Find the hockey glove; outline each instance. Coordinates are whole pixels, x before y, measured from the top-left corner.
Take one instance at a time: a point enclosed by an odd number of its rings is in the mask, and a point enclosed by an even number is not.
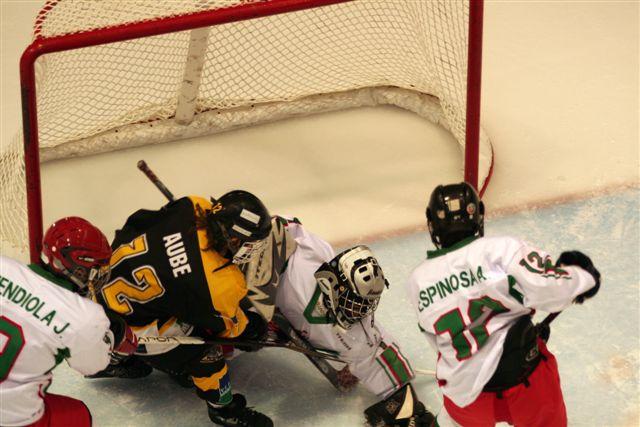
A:
[[[406,427],[410,426],[423,427],[430,427],[435,419],[432,413],[430,413],[418,399],[411,384],[407,384],[386,399],[379,402],[367,408],[364,412],[368,426],[373,427]]]
[[[250,341],[253,343],[258,343],[266,339],[266,337],[268,330],[268,323],[258,314],[252,311],[246,311],[246,315],[248,319],[248,323],[244,331],[235,339],[239,341]],[[262,347],[258,344],[250,345],[246,345],[238,344],[234,346],[238,349],[247,352],[256,351]]]
[[[111,343],[111,359],[110,363],[114,365],[119,363],[130,356],[137,350],[138,344],[137,338],[131,329],[120,316],[108,310],[104,311],[110,321],[110,335],[109,339]]]
[[[556,267],[567,266],[578,266],[592,275],[595,281],[595,286],[583,293],[577,296],[574,300],[575,303],[582,304],[585,299],[589,299],[596,295],[599,290],[601,280],[601,276],[599,272],[595,267],[593,263],[589,257],[580,251],[564,251],[556,261]]]

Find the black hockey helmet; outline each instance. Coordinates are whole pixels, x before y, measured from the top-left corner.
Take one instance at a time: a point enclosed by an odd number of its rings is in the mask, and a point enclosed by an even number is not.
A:
[[[475,189],[465,181],[459,184],[441,185],[437,186],[432,193],[426,211],[426,215],[430,234],[433,242],[437,248],[446,248],[468,237],[475,236],[484,236],[484,205]]]
[[[214,238],[217,242],[216,249],[221,250],[227,249],[232,256],[234,264],[243,264],[251,260],[253,256],[262,250],[271,231],[271,217],[267,209],[259,198],[249,192],[241,190],[233,190],[223,195],[217,199],[211,198],[212,208],[207,217],[208,222],[213,231]]]

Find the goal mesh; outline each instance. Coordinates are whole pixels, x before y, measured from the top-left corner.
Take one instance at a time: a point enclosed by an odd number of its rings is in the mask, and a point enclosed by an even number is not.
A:
[[[388,104],[408,109],[447,128],[464,148],[465,141],[469,1],[360,0],[212,26],[208,33],[200,86],[195,101],[195,116],[189,125],[176,124],[175,117],[192,31],[183,31],[46,54],[36,60],[38,135],[42,161],[196,136],[289,117],[358,106]],[[37,18],[34,29],[34,41],[55,37],[67,37],[86,31],[146,22],[159,18],[172,19],[185,15],[287,0],[175,0],[168,2],[146,1],[60,1],[49,0]],[[0,167],[2,239],[21,246],[27,245],[24,165],[21,135],[3,149]],[[489,172],[491,149],[485,136],[481,134],[479,176],[482,184]]]

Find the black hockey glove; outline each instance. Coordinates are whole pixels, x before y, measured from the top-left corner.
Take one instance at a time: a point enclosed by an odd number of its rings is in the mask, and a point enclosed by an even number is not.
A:
[[[435,419],[432,413],[428,411],[418,399],[411,384],[407,384],[386,399],[379,402],[371,406],[364,411],[368,427],[406,427],[410,426],[423,427],[430,427]],[[409,414],[403,410],[408,408],[412,410]]]
[[[235,338],[238,342],[247,341],[251,341],[253,345],[234,344],[234,347],[246,352],[256,351],[262,348],[258,343],[266,339],[268,328],[268,323],[258,314],[252,311],[245,312],[248,320],[248,324],[242,334]]]
[[[593,263],[589,257],[580,251],[564,251],[556,261],[556,267],[567,266],[578,266],[592,275],[595,281],[595,286],[587,291],[579,295],[575,298],[574,302],[581,305],[585,299],[589,299],[596,295],[599,290],[601,281],[601,276],[599,272],[595,267]]]
[[[128,358],[137,350],[138,344],[137,338],[133,331],[126,323],[124,319],[114,312],[110,310],[105,310],[105,313],[110,322],[110,329],[107,338],[110,342],[111,346],[111,357],[110,364],[116,365]]]

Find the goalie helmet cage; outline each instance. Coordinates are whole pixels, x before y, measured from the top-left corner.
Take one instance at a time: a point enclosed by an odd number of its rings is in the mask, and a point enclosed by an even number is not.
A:
[[[43,227],[40,181],[40,161],[94,153],[197,136],[289,117],[361,106],[394,105],[412,111],[450,130],[464,151],[465,180],[484,191],[491,175],[493,156],[491,146],[479,124],[483,1],[339,0],[176,0],[168,2],[149,0],[76,1],[48,0],[36,19],[33,40],[21,57],[20,68],[22,97],[24,152],[19,147],[18,137],[2,154],[2,240],[25,246],[27,223],[31,262],[39,258]]]

